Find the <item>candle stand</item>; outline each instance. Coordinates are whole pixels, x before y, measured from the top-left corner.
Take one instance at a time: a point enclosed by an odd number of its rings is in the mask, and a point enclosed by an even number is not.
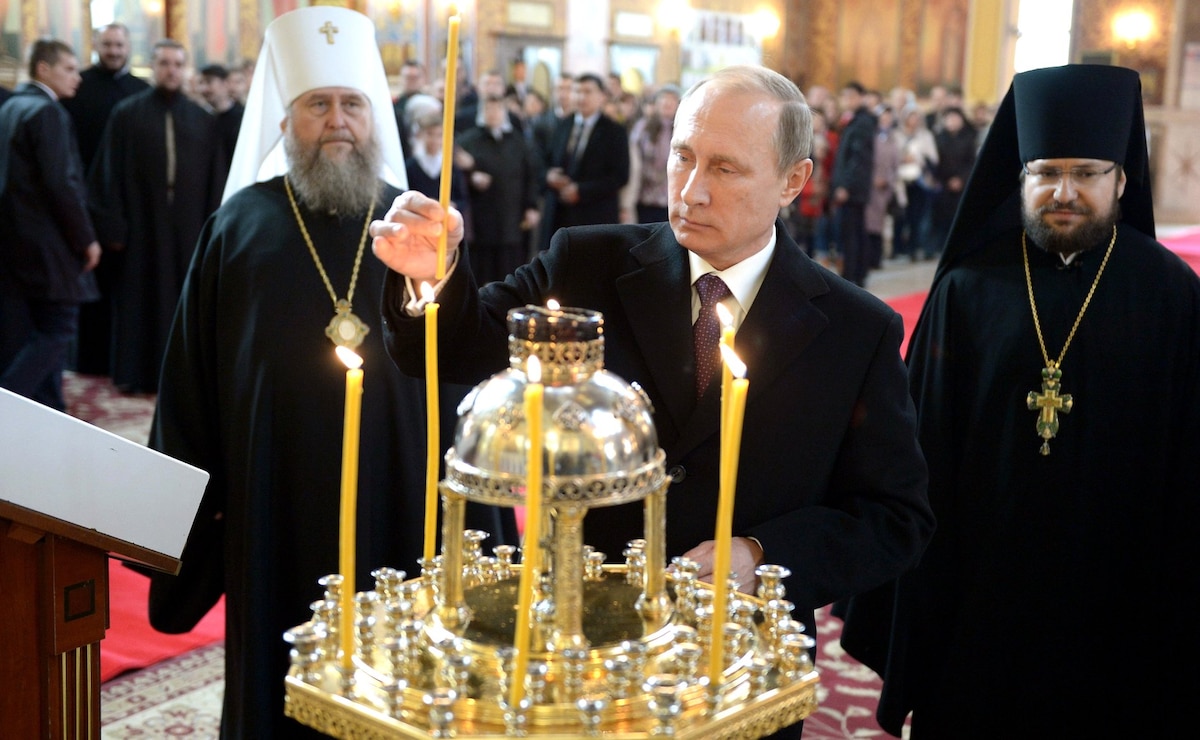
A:
[[[603,369],[603,320],[598,312],[528,306],[509,313],[511,367],[477,386],[464,402],[439,491],[443,509],[441,553],[414,578],[387,566],[374,571],[374,589],[354,594],[355,651],[349,669],[341,655],[341,576],[323,577],[324,598],[313,603],[313,618],[284,634],[293,649],[286,685],[286,714],[328,735],[347,738],[434,738],[463,737],[759,738],[800,720],[815,711],[818,677],[811,660],[812,639],[792,617],[782,582],[788,569],[770,564],[758,567],[759,587],[754,596],[730,590],[725,615],[713,616],[713,587],[696,579],[698,565],[681,558],[665,563],[666,490],[669,484],[645,393]],[[525,546],[541,548],[540,568],[533,595],[531,643],[524,675],[513,676],[516,609],[520,568],[511,545],[481,551],[488,533],[463,529],[465,503],[524,506],[527,439],[522,402],[525,360],[532,354],[540,359],[545,396],[544,456],[542,538]],[[583,544],[583,522],[590,508],[643,501],[644,537],[629,542],[619,563]],[[724,673],[715,687],[706,668],[713,639],[724,645]],[[511,681],[524,681],[524,699],[515,707],[509,701]]]

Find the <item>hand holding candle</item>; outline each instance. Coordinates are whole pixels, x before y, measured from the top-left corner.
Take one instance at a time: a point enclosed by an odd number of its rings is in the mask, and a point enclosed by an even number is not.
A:
[[[443,112],[443,133],[439,195],[439,203],[446,215],[442,231],[438,238],[436,277],[439,281],[445,277],[447,246],[447,236],[450,228],[449,215],[450,190],[453,166],[453,143],[456,97],[457,64],[459,41],[460,18],[456,6],[451,5],[448,32]]]
[[[354,613],[355,609],[355,572],[357,489],[363,372],[361,368],[362,358],[350,349],[339,345],[335,352],[347,367],[344,418],[339,540],[339,569],[343,579],[340,594],[341,617],[340,622],[341,665],[347,669],[351,668],[355,647]]]
[[[526,372],[527,380],[524,396],[524,407],[528,450],[526,468],[526,509],[521,571],[519,584],[514,641],[515,655],[510,684],[510,707],[519,707],[525,691],[524,678],[528,663],[530,647],[530,616],[535,580],[535,572],[540,566],[540,538],[543,452],[542,423],[544,389],[541,383],[541,371],[539,358],[532,356],[527,360]]]
[[[715,542],[713,577],[714,598],[709,673],[710,687],[715,690],[721,683],[724,665],[723,626],[726,620],[732,541],[732,526],[737,472],[748,382],[745,378],[746,367],[731,348],[722,344],[720,348],[726,366],[734,378],[731,383],[730,394],[722,396],[721,411],[722,426],[720,442],[719,497]]]
[[[422,299],[426,301],[424,310],[425,322],[425,364],[427,407],[427,440],[426,483],[423,556],[426,563],[432,563],[435,553],[438,512],[438,487],[440,436],[438,359],[438,340],[437,321],[439,305],[435,301],[432,287],[427,283],[422,283],[420,287]]]

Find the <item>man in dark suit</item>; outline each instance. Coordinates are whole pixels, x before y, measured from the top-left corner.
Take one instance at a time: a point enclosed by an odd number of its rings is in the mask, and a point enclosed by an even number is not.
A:
[[[87,197],[79,154],[75,145],[71,120],[59,100],[73,96],[80,83],[77,58],[69,46],[58,40],[38,40],[32,48],[29,65],[30,80],[0,110],[0,230],[6,246],[0,252],[0,386],[62,411],[66,409],[60,380],[76,330],[80,303],[97,298],[97,291],[91,271],[102,255],[87,210]]]
[[[832,199],[836,207],[839,232],[839,245],[843,259],[842,276],[860,286],[864,286],[869,270],[869,242],[865,226],[865,209],[871,193],[874,161],[874,143],[877,131],[877,120],[866,104],[862,85],[852,81],[843,86],[840,96],[840,104],[850,117],[840,131],[831,177],[833,190]]]
[[[556,229],[569,226],[619,223],[619,193],[629,178],[629,157],[627,132],[620,124],[604,115],[602,109],[606,98],[602,79],[593,74],[582,74],[575,79],[572,90],[575,114],[560,119],[552,139],[547,164],[546,182],[547,186],[543,218],[543,246],[548,245]]]
[[[699,374],[692,344],[694,322],[712,319],[698,288],[720,278],[732,294],[721,300],[734,316],[736,350],[749,368],[749,387],[733,526],[733,572],[744,591],[755,589],[755,567],[768,561],[791,569],[786,592],[796,607],[793,615],[815,635],[813,609],[866,590],[915,565],[934,527],[926,496],[927,470],[916,440],[915,416],[899,351],[903,331],[900,317],[882,302],[811,261],[787,234],[777,212],[796,197],[811,173],[811,116],[802,94],[785,78],[762,67],[728,67],[684,96],[676,118],[669,171],[669,224],[578,227],[558,231],[549,250],[501,282],[479,288],[456,248],[462,237],[461,217],[451,210],[447,278],[439,285],[441,360],[445,380],[475,382],[508,366],[506,312],[513,307],[555,300],[604,313],[605,368],[643,387],[653,403],[655,424],[672,481],[667,504],[667,555],[685,555],[701,564],[703,577],[711,578],[718,470],[720,383]],[[400,369],[419,375],[423,364],[421,302],[413,298],[412,283],[433,280],[437,237],[445,216],[436,202],[408,192],[396,200],[385,221],[372,223],[375,254],[391,267],[382,299],[387,343]],[[584,542],[618,558],[627,540],[641,536],[641,512],[617,506],[588,511]]]

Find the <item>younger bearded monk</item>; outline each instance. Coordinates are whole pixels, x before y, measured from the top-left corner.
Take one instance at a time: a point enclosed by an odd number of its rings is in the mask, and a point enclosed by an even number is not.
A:
[[[1072,65],[1017,74],[992,126],[966,189],[909,352],[910,378],[938,527],[920,565],[888,591],[852,600],[842,644],[885,678],[878,718],[884,728],[899,737],[906,715],[912,714],[911,738],[1180,737],[1194,722],[1192,700],[1199,690],[1200,636],[1189,608],[1200,587],[1200,280],[1184,262],[1156,242],[1139,76],[1132,70],[1109,66]]]

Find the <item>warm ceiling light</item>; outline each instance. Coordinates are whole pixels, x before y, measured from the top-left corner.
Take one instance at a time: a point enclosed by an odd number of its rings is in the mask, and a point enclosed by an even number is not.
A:
[[[781,23],[777,14],[769,8],[761,8],[752,14],[749,20],[748,27],[750,34],[760,41],[772,38],[778,33]]]
[[[1141,10],[1130,10],[1116,14],[1113,20],[1113,32],[1115,40],[1131,48],[1150,38],[1154,30],[1154,20],[1148,12]]]
[[[683,31],[690,27],[692,19],[692,10],[689,4],[689,0],[661,0],[656,11],[657,21],[661,28],[669,33],[678,33],[682,35]]]

